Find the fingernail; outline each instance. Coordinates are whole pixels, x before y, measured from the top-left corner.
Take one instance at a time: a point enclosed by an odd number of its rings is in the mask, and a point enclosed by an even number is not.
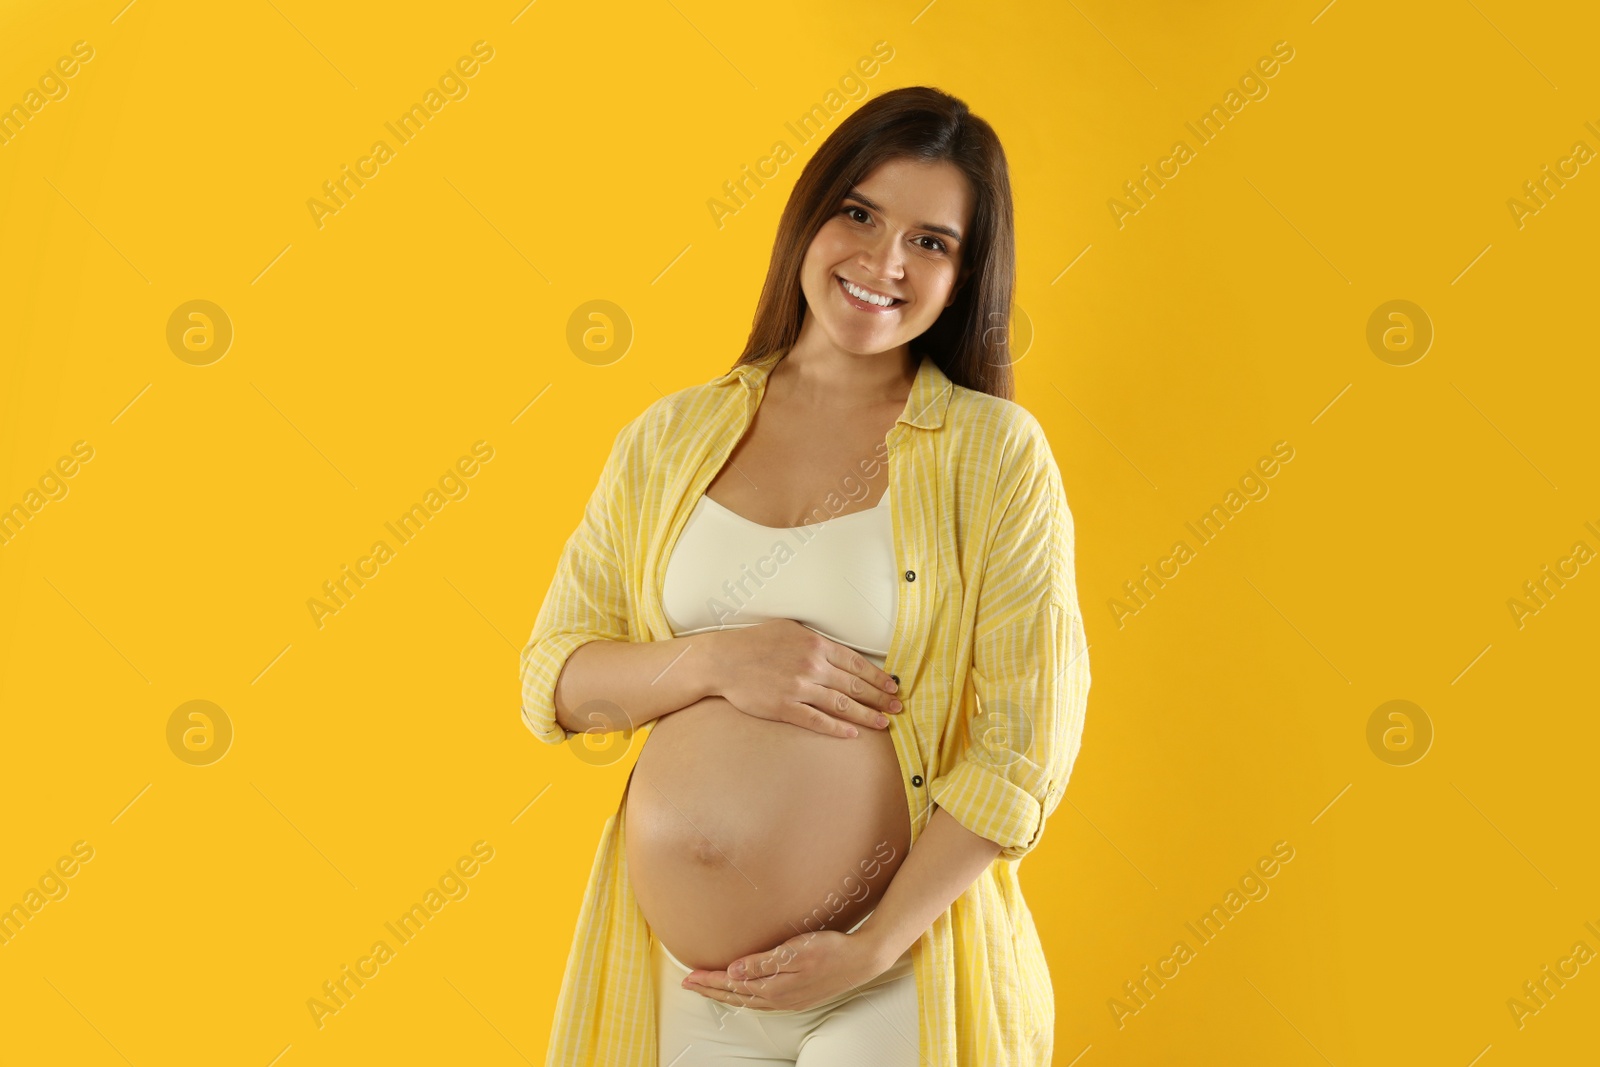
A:
[[[899,712],[903,706],[899,700],[895,699],[896,700],[891,700],[890,705],[891,711]]]
[[[884,727],[887,725],[888,721],[887,717],[879,713],[875,720],[877,726]]]
[[[729,967],[729,973],[731,977],[742,979],[745,977],[745,969],[742,961],[736,961]]]

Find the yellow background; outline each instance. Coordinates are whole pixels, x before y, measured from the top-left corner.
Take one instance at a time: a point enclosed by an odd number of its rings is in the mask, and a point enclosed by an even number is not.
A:
[[[1592,561],[1520,628],[1507,603],[1600,525],[1595,439],[1594,255],[1600,184],[1592,162],[1520,228],[1506,203],[1600,125],[1593,10],[1509,4],[972,4],[457,3],[349,10],[300,0],[99,0],[0,7],[0,105],[18,101],[81,39],[95,54],[0,153],[0,508],[20,504],[80,439],[94,455],[0,552],[1,905],[20,900],[77,840],[95,855],[0,953],[0,1059],[22,1063],[542,1063],[554,1000],[601,822],[615,807],[631,758],[600,769],[534,740],[518,718],[517,653],[617,428],[659,395],[724,372],[742,347],[784,199],[810,154],[783,125],[823,100],[878,40],[894,49],[867,89],[931,83],[965,98],[1006,144],[1017,202],[1020,306],[1035,335],[1017,370],[1020,400],[1045,423],[1069,488],[1094,682],[1072,788],[1021,875],[1050,957],[1060,1064],[1556,1064],[1594,1057],[1600,965],[1592,961],[1519,1028],[1506,1003],[1581,941],[1600,951],[1593,668],[1600,578]],[[479,840],[495,851],[431,924],[319,1030],[306,1005]],[[319,229],[306,205],[480,39],[495,52],[429,125]],[[494,457],[346,606],[318,626],[306,605],[482,439]],[[1295,456],[1141,611],[1119,623],[1111,604],[1280,442]],[[1437,334],[1420,362],[1390,366],[1365,341],[1373,310],[1395,298],[1421,306]],[[222,307],[235,333],[223,359],[194,367],[167,346],[168,317],[196,298]],[[188,766],[167,745],[168,720],[188,700],[213,701],[235,730],[220,762]],[[1397,698],[1420,706],[1435,736],[1421,761],[1391,766],[1367,742],[1373,711]],[[569,316],[595,298],[617,303],[635,331],[623,358],[595,366],[567,344]],[[1295,854],[1210,945],[1186,931],[1280,841]],[[1281,40],[1295,53],[1209,145],[1186,130]],[[781,138],[801,156],[719,228],[706,203]],[[1107,203],[1182,138],[1196,157],[1120,228]],[[1182,938],[1196,957],[1120,1027],[1108,1004]]]

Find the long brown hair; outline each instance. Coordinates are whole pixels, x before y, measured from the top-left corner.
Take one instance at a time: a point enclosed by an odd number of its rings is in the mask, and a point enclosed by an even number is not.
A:
[[[802,262],[813,238],[836,211],[848,191],[885,161],[906,158],[929,163],[949,160],[965,174],[975,193],[974,216],[962,258],[964,277],[955,300],[927,330],[909,343],[912,353],[933,358],[952,383],[1013,400],[1014,386],[1009,338],[1015,271],[1013,205],[1006,158],[993,128],[957,98],[933,87],[915,86],[886,91],[851,114],[826,139],[804,167],[784,208],[748,342],[735,367],[793,346],[799,335],[806,301],[800,283]]]

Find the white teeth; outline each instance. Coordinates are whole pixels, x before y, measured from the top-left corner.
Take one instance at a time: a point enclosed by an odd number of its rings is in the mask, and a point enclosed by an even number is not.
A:
[[[852,284],[847,280],[841,278],[840,280],[847,291],[858,299],[882,307],[890,306],[895,302],[893,298],[879,296]]]

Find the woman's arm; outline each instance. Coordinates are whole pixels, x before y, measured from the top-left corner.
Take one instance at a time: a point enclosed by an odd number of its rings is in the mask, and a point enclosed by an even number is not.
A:
[[[627,711],[602,718],[620,719],[654,710],[649,719],[674,709],[665,705],[687,695],[678,687],[697,684],[690,672],[669,671],[660,680],[672,679],[664,688],[648,689],[647,682],[663,673],[654,660],[665,652],[657,643],[636,641],[638,627],[627,590],[627,547],[622,534],[631,527],[627,505],[644,475],[635,444],[642,420],[637,418],[620,429],[578,525],[565,544],[531,634],[521,652],[522,720],[540,741],[559,745],[600,722],[582,721],[606,705],[583,706],[603,696]],[[600,659],[634,680],[620,695],[599,684],[589,666]],[[567,669],[576,660],[577,672]]]
[[[966,829],[944,809],[936,808],[870,916],[851,936],[863,938],[884,971],[921,937],[967,888],[982,874],[1001,851],[1001,846]]]
[[[714,694],[713,653],[708,646],[718,633],[712,632],[651,642],[595,640],[577,647],[569,656],[558,677],[553,698],[558,726],[575,732],[632,729]]]

